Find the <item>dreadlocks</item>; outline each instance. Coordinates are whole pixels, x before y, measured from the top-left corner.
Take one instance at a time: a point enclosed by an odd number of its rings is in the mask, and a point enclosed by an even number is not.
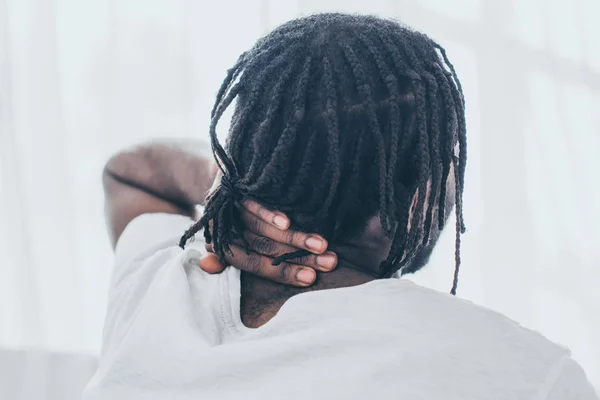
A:
[[[463,232],[462,198],[466,160],[466,134],[464,100],[458,77],[443,48],[426,36],[391,21],[374,17],[339,14],[319,14],[286,23],[258,41],[254,48],[243,54],[229,71],[219,91],[211,115],[210,134],[213,153],[223,174],[220,187],[209,196],[203,217],[182,236],[180,247],[200,229],[222,262],[232,243],[244,241],[243,228],[234,202],[247,198],[289,214],[295,229],[318,233],[334,243],[354,237],[362,231],[371,217],[378,214],[383,228],[392,241],[391,249],[381,268],[381,278],[418,270],[411,262],[432,241],[431,232],[441,230],[446,222],[448,207],[456,206],[456,268],[451,294],[456,292],[460,262],[460,237]],[[226,149],[217,140],[216,127],[224,111],[235,99],[236,103]],[[453,169],[456,198],[447,204],[446,188]],[[276,262],[292,259],[305,253],[301,251],[279,257]]]

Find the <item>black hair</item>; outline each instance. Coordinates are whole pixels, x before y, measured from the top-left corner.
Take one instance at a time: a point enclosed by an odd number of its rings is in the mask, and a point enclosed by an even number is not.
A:
[[[443,48],[428,37],[392,21],[375,17],[343,14],[318,14],[286,23],[258,41],[251,50],[243,54],[229,71],[219,91],[211,114],[210,135],[214,156],[223,174],[221,184],[208,198],[202,218],[181,237],[180,247],[203,227],[206,240],[223,262],[232,243],[244,243],[243,228],[234,202],[251,198],[266,207],[289,214],[294,229],[321,234],[333,244],[359,235],[371,217],[378,215],[385,231],[392,240],[391,251],[381,267],[381,278],[417,271],[412,261],[433,242],[432,232],[443,229],[448,213],[446,188],[452,165],[454,170],[455,195],[456,225],[456,249],[455,272],[451,293],[455,295],[460,263],[460,237],[464,230],[462,199],[466,161],[466,135],[464,98],[458,77]],[[217,140],[216,126],[224,111],[235,99],[236,105],[225,149]],[[296,258],[302,251],[279,257],[276,262]]]

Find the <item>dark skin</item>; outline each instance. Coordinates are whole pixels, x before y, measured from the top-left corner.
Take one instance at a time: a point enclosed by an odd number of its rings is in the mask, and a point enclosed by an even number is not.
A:
[[[337,254],[337,268],[328,273],[318,273],[316,280],[312,286],[303,288],[286,286],[259,276],[242,272],[242,278],[241,318],[245,325],[253,328],[261,326],[273,318],[281,307],[290,297],[309,291],[355,286],[377,279],[379,272],[379,265],[386,258],[392,241],[386,237],[377,216],[370,220],[366,230],[358,237],[344,244],[332,244],[329,248]],[[246,254],[242,248],[237,248],[233,256],[226,259],[233,265],[238,263],[247,265]],[[281,242],[275,242],[273,246],[281,249],[273,255],[280,255],[286,244]],[[210,253],[202,262],[213,257]],[[264,262],[270,262],[272,258],[268,257]]]
[[[261,250],[248,256],[242,247],[234,246],[234,256],[226,255],[226,262],[242,270],[241,319],[247,327],[255,328],[263,325],[273,318],[286,301],[293,296],[309,291],[356,286],[379,278],[381,264],[388,256],[392,242],[385,233],[378,216],[372,217],[361,234],[345,243],[331,243],[328,249],[337,255],[337,268],[326,273],[317,273],[315,281],[310,287],[286,286],[264,276],[262,271],[269,271],[273,268],[271,264],[274,257],[299,249],[291,244],[290,237],[297,236],[303,240],[308,236],[304,233],[289,231],[289,220],[283,214],[268,210],[253,202],[245,202],[262,217],[257,220],[245,220],[247,227],[255,232],[256,237],[262,238],[257,242],[267,243],[268,252]],[[435,225],[431,231],[431,242],[415,256],[413,262],[419,265],[426,265],[439,236],[440,232]],[[212,273],[221,271],[226,267],[220,264],[210,245],[207,245],[208,255],[201,260],[201,268]],[[454,190],[453,169],[451,166],[450,178],[447,183],[447,201],[446,209],[449,215],[453,207]],[[286,229],[280,228],[272,229],[270,221],[282,216],[286,218]],[[409,221],[417,204],[418,191],[413,197]],[[428,204],[430,186],[424,204]],[[254,241],[254,250],[258,247]],[[437,219],[437,211],[433,217]],[[253,266],[249,271],[248,266]]]
[[[388,254],[391,242],[384,234],[378,218],[374,217],[363,234],[349,242],[329,245],[325,239],[317,235],[289,230],[290,220],[282,213],[267,209],[252,201],[245,201],[238,205],[248,230],[245,234],[250,244],[250,254],[238,246],[233,246],[233,255],[227,255],[226,262],[242,271],[242,319],[248,327],[258,327],[272,318],[287,299],[294,295],[307,291],[358,285],[376,279],[380,264]],[[140,146],[132,150],[122,152],[111,158],[105,167],[103,178],[107,224],[113,248],[128,223],[138,216],[147,213],[168,213],[185,215],[195,219],[195,206],[203,203],[216,174],[216,169],[205,144],[189,141],[185,143],[163,142]],[[276,266],[271,264],[275,257],[299,249],[311,250],[312,255]],[[224,269],[215,254],[210,253],[200,261],[200,268],[210,273],[219,273]]]

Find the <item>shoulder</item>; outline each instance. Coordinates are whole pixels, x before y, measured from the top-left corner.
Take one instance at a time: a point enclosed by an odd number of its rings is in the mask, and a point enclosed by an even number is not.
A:
[[[404,315],[415,315],[414,324],[421,327],[426,326],[433,336],[423,331],[419,332],[430,339],[428,349],[438,348],[450,355],[457,362],[453,367],[459,375],[461,372],[466,376],[480,376],[483,380],[487,376],[493,380],[501,379],[512,384],[515,392],[531,393],[537,399],[598,399],[584,371],[572,357],[569,349],[548,339],[537,331],[524,327],[517,322],[500,313],[466,300],[407,282],[402,285],[403,296],[414,309]]]
[[[179,240],[184,233],[194,222],[191,218],[182,215],[163,213],[149,213],[138,216],[128,223],[116,244],[113,277],[119,282],[124,275],[129,273],[132,267],[159,253],[168,250],[177,254]]]
[[[540,333],[525,327],[504,315],[466,300],[417,285],[409,281],[402,281],[383,283],[380,289],[394,294],[398,318],[414,340],[411,345],[418,353],[432,355],[430,361],[443,359],[452,364],[453,375],[459,377],[479,377],[482,385],[486,379],[493,385],[503,382],[510,382],[511,387],[503,389],[513,393],[529,393],[535,399],[598,399],[580,364],[572,359],[570,350],[549,340]]]
[[[173,214],[143,214],[130,222],[117,242],[115,254],[115,263],[109,290],[109,303],[104,332],[104,348],[114,348],[125,336],[136,321],[151,323],[159,315],[163,315],[160,319],[173,318],[176,314],[187,310],[193,313],[203,311],[209,312],[213,301],[219,297],[219,275],[210,275],[199,269],[199,259],[205,255],[204,243],[202,235],[197,235],[194,242],[189,243],[183,251],[178,245],[179,239],[183,233],[194,221],[187,217]],[[144,317],[146,311],[151,314]]]
[[[537,352],[541,359],[556,360],[570,353],[568,349],[552,342],[538,332],[524,327],[517,322],[498,312],[464,299],[421,286],[411,282],[404,281],[401,287],[402,297],[410,299],[411,314],[429,319],[444,330],[446,336],[457,339],[461,338],[469,338],[470,346],[485,345],[493,345],[494,349],[498,350],[503,347],[511,352],[520,354]]]

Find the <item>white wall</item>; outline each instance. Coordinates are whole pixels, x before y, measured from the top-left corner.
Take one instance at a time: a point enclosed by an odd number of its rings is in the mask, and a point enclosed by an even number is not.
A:
[[[112,256],[104,230],[99,174],[107,156],[123,146],[152,137],[205,137],[212,100],[228,66],[259,36],[280,23],[303,13],[337,10],[366,12],[395,17],[428,33],[447,48],[465,87],[469,132],[469,159],[465,206],[469,231],[464,240],[463,263],[459,295],[500,311],[572,349],[596,386],[600,387],[600,298],[596,287],[600,277],[600,189],[598,185],[600,146],[598,109],[600,102],[600,31],[594,20],[600,12],[598,1],[524,0],[350,0],[248,0],[212,2],[181,0],[0,0],[0,346],[12,348],[31,347],[91,353],[98,353]],[[453,239],[450,233],[444,237],[431,265],[414,279],[444,292],[449,289],[453,264]]]

